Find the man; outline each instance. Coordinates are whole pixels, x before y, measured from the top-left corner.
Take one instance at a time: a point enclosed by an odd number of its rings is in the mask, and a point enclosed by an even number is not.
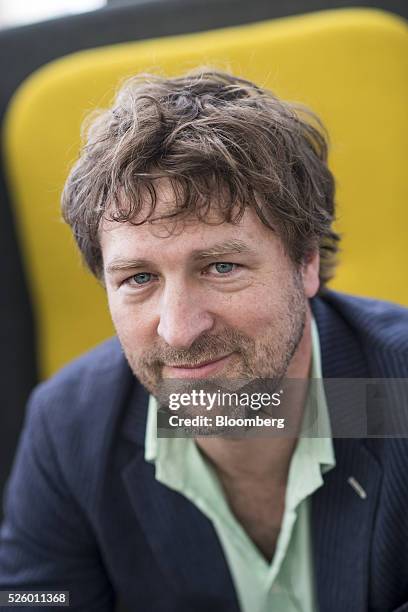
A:
[[[132,612],[215,612],[408,610],[408,479],[408,445],[406,439],[355,437],[353,431],[359,416],[348,379],[403,378],[408,375],[408,312],[399,306],[337,294],[325,289],[334,267],[339,238],[331,227],[335,216],[334,182],[327,165],[327,146],[321,125],[311,113],[284,102],[250,82],[222,73],[204,71],[179,78],[137,77],[122,88],[112,108],[101,114],[89,127],[86,144],[66,183],[62,210],[89,268],[105,286],[117,337],[85,355],[34,391],[7,493],[0,551],[0,589],[69,591],[72,610],[109,611],[120,597]],[[210,381],[298,380],[301,384],[287,406],[297,432],[306,423],[312,407],[313,383],[323,378],[348,380],[337,396],[327,382],[314,402],[324,436],[280,435],[197,435],[193,438],[156,437],[158,398],[165,384],[197,385]]]

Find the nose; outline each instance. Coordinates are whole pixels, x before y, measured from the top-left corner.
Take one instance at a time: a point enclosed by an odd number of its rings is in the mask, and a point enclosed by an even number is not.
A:
[[[163,292],[161,299],[159,316],[160,320],[157,329],[158,335],[170,346],[177,348],[189,349],[196,338],[206,331],[210,331],[214,325],[214,316],[207,310],[205,301],[200,293],[194,293],[192,289],[179,285],[174,287],[167,286]]]

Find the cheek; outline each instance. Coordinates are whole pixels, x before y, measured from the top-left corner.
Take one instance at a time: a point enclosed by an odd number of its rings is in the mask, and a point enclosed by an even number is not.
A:
[[[246,310],[246,315],[247,323],[243,331],[253,338],[263,338],[273,326],[275,328],[276,320],[275,310],[271,304],[258,304]]]
[[[136,307],[127,303],[123,300],[116,297],[108,296],[109,307],[113,323],[118,337],[121,343],[125,349],[129,349],[133,352],[143,352],[145,346],[149,343],[151,343],[155,333],[154,325],[148,312],[145,312],[146,309],[139,305]]]
[[[274,295],[269,286],[261,284],[255,285],[244,294],[238,295],[230,302],[225,319],[225,323],[230,327],[233,327],[253,338],[263,335],[266,330],[273,326],[276,320],[280,318],[282,309],[281,305]]]

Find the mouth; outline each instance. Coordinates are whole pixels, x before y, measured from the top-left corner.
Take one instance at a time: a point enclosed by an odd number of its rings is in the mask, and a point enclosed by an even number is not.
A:
[[[163,376],[166,378],[204,378],[209,375],[222,369],[233,353],[229,354],[211,361],[208,361],[193,365],[186,364],[176,365],[169,365],[165,364],[163,367]]]

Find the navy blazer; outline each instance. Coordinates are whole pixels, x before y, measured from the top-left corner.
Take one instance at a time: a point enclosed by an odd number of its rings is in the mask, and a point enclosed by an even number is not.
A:
[[[124,601],[130,612],[239,612],[239,606],[230,573],[213,525],[190,501],[155,480],[153,466],[144,460],[144,440],[148,394],[130,371],[117,339],[110,340],[79,359],[33,391],[5,499],[5,520],[1,530],[0,553],[0,589],[58,589],[71,591],[71,610],[106,612],[113,610],[118,598]],[[324,484],[312,497],[312,537],[319,612],[408,611],[408,439],[338,439],[334,440],[337,466],[324,476]],[[408,310],[395,305],[328,292],[322,297],[311,300],[320,335],[324,378],[408,377]],[[346,481],[353,475],[368,495],[364,500]],[[329,396],[329,413],[334,417]]]

